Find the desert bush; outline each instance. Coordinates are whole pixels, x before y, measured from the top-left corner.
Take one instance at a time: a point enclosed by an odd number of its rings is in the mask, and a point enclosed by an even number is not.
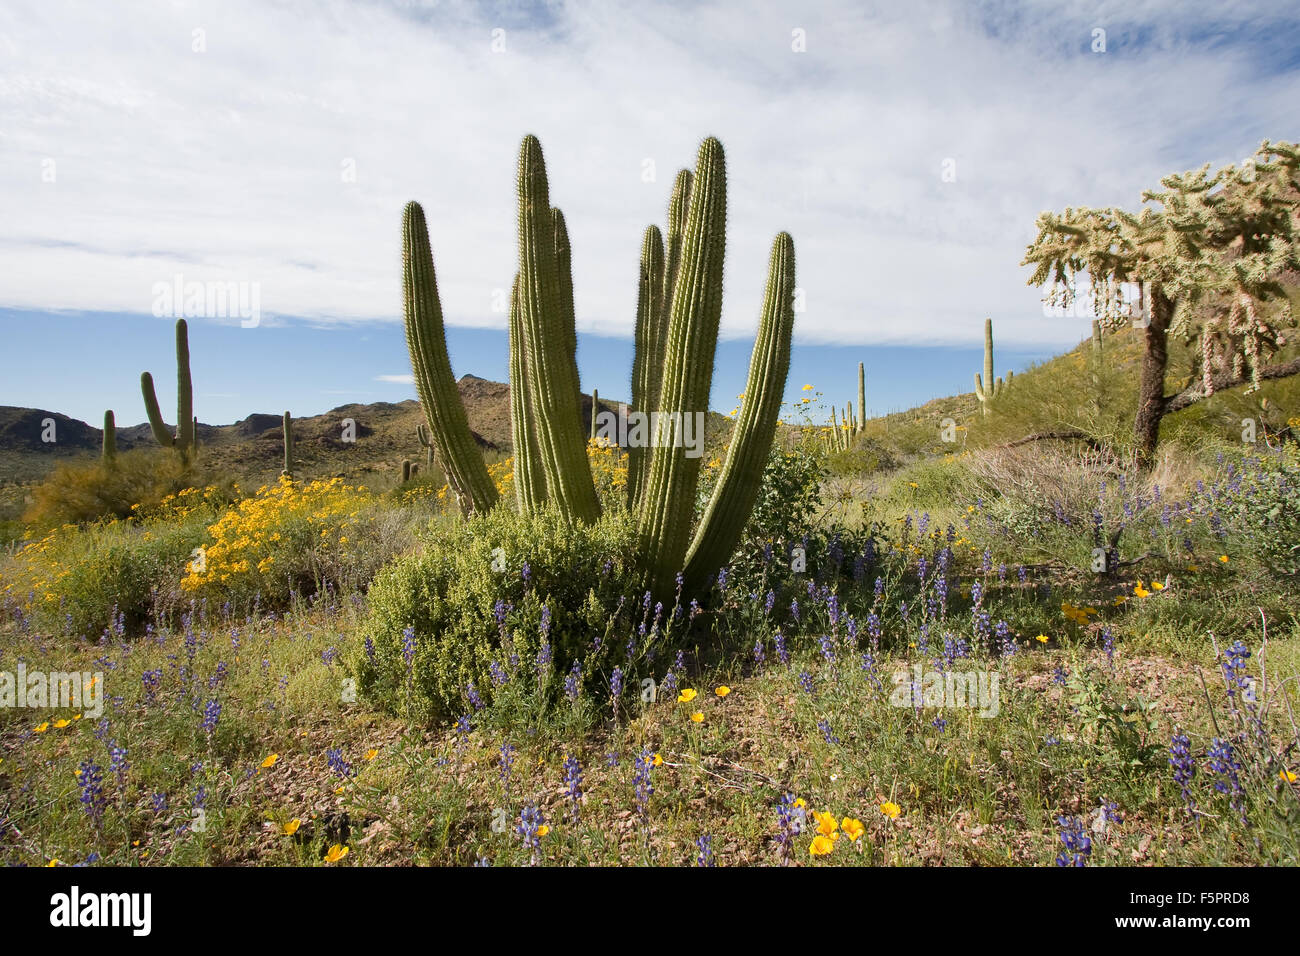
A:
[[[1208,515],[1216,536],[1225,541],[1233,541],[1237,552],[1249,555],[1269,573],[1283,579],[1293,579],[1300,574],[1300,445],[1289,444],[1278,452],[1262,457],[1249,457],[1226,465],[1223,477],[1200,491],[1197,497],[1198,510]]]
[[[207,529],[202,546],[179,583],[183,595],[246,610],[256,602],[265,607],[285,606],[295,595],[318,592],[328,587],[336,591],[363,589],[382,565],[415,543],[412,525],[423,512],[404,513],[359,487],[346,486],[340,478],[302,483],[283,477],[225,510]]]
[[[656,622],[636,598],[635,527],[625,511],[607,513],[595,525],[567,524],[552,507],[525,517],[507,508],[496,508],[461,523],[431,530],[422,552],[399,559],[380,572],[371,585],[364,644],[351,661],[362,691],[382,705],[421,718],[449,718],[473,708],[475,696],[487,701],[502,681],[535,680],[546,686],[550,675],[564,675],[576,662],[588,680],[601,673],[606,681],[616,664],[629,673],[660,638],[671,614],[660,607]],[[637,640],[631,649],[611,636],[620,624],[632,628]],[[644,639],[632,622],[634,617],[647,623]]]
[[[58,465],[46,480],[33,490],[33,502],[24,517],[27,523],[40,529],[107,518],[129,518],[139,511],[158,507],[163,500],[185,489],[210,485],[205,472],[183,468],[175,455],[154,449],[138,449],[119,454],[111,465],[98,460],[90,463],[66,463]]]
[[[147,522],[107,520],[84,526],[66,524],[27,544],[0,568],[0,596],[43,630],[72,636],[95,637],[111,626],[123,629],[142,623],[155,610],[160,596],[173,587],[192,551],[203,538],[207,518],[199,513],[186,517]]]

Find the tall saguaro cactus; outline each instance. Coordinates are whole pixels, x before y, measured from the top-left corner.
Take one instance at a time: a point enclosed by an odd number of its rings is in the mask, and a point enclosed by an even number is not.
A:
[[[193,400],[187,325],[183,318],[177,320],[175,327],[178,393],[177,430],[174,436],[169,430],[161,414],[152,376],[148,371],[141,374],[141,390],[152,431],[159,444],[176,451],[183,465],[188,466],[193,460],[195,441],[196,419],[193,414]]]
[[[857,426],[856,430],[860,432],[864,429],[865,423],[865,399],[866,395],[865,374],[865,367],[864,363],[860,362],[858,368],[858,385]]]
[[[432,437],[438,448],[438,455],[454,492],[463,501],[466,495],[474,511],[485,511],[495,503],[499,495],[469,428],[467,416],[452,371],[446,346],[443,319],[425,216],[421,207],[414,201],[405,206],[403,221],[403,282],[406,337],[417,391]]]
[[[110,467],[114,462],[116,457],[116,433],[114,412],[110,409],[104,412],[101,461]]]
[[[284,461],[281,476],[293,479],[294,444],[291,413],[286,410],[283,414],[282,424]]]
[[[546,477],[541,464],[537,443],[536,429],[529,392],[521,315],[519,310],[518,279],[516,275],[512,290],[509,319],[510,363],[509,367],[512,441],[514,452],[513,476],[517,502],[521,512],[528,513],[540,507],[547,499]]]
[[[994,400],[1012,380],[1013,373],[1008,372],[1005,383],[1001,378],[994,380],[992,320],[986,317],[984,331],[984,366],[983,378],[979,373],[975,373],[975,394],[982,406],[983,415],[988,415]]]

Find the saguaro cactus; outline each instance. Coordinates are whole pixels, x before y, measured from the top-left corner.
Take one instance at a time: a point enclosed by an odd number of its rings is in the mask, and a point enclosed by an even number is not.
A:
[[[434,461],[434,444],[430,436],[427,426],[423,423],[418,423],[416,431],[418,443],[426,450],[426,468],[432,469]]]
[[[861,433],[865,424],[865,398],[866,394],[865,375],[865,367],[864,363],[860,362],[858,368],[858,378],[857,431]]]
[[[442,313],[428,233],[423,210],[416,202],[409,202],[405,208],[403,219],[403,277],[406,337],[418,395],[441,463],[446,470],[449,484],[459,496],[467,496],[474,511],[487,510],[497,501],[498,493],[469,428],[468,420],[451,368],[446,346]]]
[[[512,287],[509,322],[510,362],[509,366],[512,440],[514,451],[513,473],[517,504],[521,512],[528,513],[540,507],[547,499],[546,477],[541,464],[537,444],[536,429],[529,392],[518,291],[518,275]]]
[[[183,318],[177,320],[175,328],[176,341],[178,410],[177,415],[177,431],[174,436],[164,422],[156,395],[152,374],[144,371],[141,376],[141,387],[147,415],[154,435],[161,446],[174,449],[186,467],[192,462],[195,442],[196,418],[193,414],[193,401],[187,326]]]
[[[1011,381],[1013,373],[1008,373],[1005,384],[1001,378],[994,380],[992,323],[991,318],[986,318],[984,333],[984,367],[983,378],[979,373],[975,373],[975,393],[982,406],[983,414],[988,415],[994,400]]]
[[[411,480],[413,464],[410,459],[403,459],[401,463],[401,482],[405,483]]]
[[[116,439],[115,418],[113,410],[106,410],[104,414],[101,459],[104,464],[110,466],[114,463],[116,456]]]
[[[599,410],[598,390],[593,387],[592,394],[592,401],[590,431],[590,439],[593,440],[597,437],[597,421]]]
[[[291,413],[286,410],[283,414],[282,426],[284,461],[281,475],[292,479],[293,475],[294,445]]]

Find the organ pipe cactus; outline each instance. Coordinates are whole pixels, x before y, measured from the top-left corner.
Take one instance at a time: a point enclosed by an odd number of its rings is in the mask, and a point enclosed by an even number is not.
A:
[[[412,202],[405,207],[403,219],[403,282],[406,337],[417,391],[431,434],[452,489],[462,501],[467,497],[473,510],[486,511],[497,501],[498,493],[468,425],[468,419],[452,371],[446,345],[442,313],[425,216],[419,204]]]
[[[293,475],[294,445],[292,429],[292,420],[290,412],[286,410],[283,414],[282,426],[283,438],[283,447],[284,461],[281,476],[292,479]]]
[[[641,415],[659,414],[653,425],[639,430],[650,447],[638,447],[630,426],[629,502],[637,516],[638,551],[650,589],[669,595],[679,571],[692,591],[707,585],[739,541],[752,509],[775,432],[788,369],[794,316],[794,248],[789,234],[779,233],[772,246],[766,293],[743,403],[719,479],[698,528],[691,532],[701,457],[688,451],[684,425],[706,420],[721,310],[726,204],[725,163],[721,143],[710,137],[701,144],[694,174],[683,169],[676,178],[670,205],[667,243],[656,226],[646,229],[642,248],[631,409]],[[550,500],[569,521],[592,522],[601,514],[582,430],[569,240],[563,216],[552,206],[540,142],[528,135],[521,144],[517,182],[519,259],[510,308],[510,377],[514,479],[519,508],[527,512]],[[464,415],[450,376],[422,214],[414,203],[407,205],[407,265],[408,339],[416,310],[426,319],[412,353],[418,384],[424,376],[415,356],[433,352],[444,375],[420,393],[435,437],[441,434],[437,421]],[[482,462],[475,449],[473,470],[460,463],[462,474],[476,473]],[[413,262],[424,262],[424,275],[412,276]],[[600,408],[593,392],[593,421]],[[417,213],[419,229],[409,228]]]
[[[141,374],[141,388],[148,418],[155,438],[163,447],[172,448],[179,456],[183,465],[188,466],[194,457],[196,419],[193,415],[193,401],[187,326],[185,319],[178,319],[175,327],[178,392],[177,432],[173,435],[164,422],[157,399],[152,375],[147,371]]]
[[[101,459],[104,464],[110,466],[114,463],[116,456],[116,433],[114,412],[110,410],[105,410],[103,422],[102,451]]]

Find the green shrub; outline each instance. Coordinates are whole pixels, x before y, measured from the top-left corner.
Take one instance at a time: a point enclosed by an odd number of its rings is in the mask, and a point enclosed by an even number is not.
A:
[[[119,454],[111,466],[97,460],[91,463],[66,463],[58,465],[46,480],[33,491],[33,502],[24,517],[29,524],[38,528],[46,528],[107,518],[130,518],[139,510],[155,508],[166,498],[186,488],[203,485],[198,472],[184,470],[175,455],[155,449],[140,449]]]
[[[1264,458],[1248,459],[1230,469],[1225,478],[1206,490],[1201,497],[1200,506],[1206,513],[1216,516],[1221,523],[1220,537],[1234,542],[1236,552],[1249,554],[1268,571],[1278,578],[1293,579],[1300,574],[1300,446],[1289,444],[1278,454]]]
[[[511,681],[534,680],[555,692],[572,663],[579,662],[586,680],[605,679],[616,663],[627,671],[641,658],[655,628],[629,655],[624,641],[611,638],[620,621],[636,634],[635,620],[652,617],[633,596],[639,591],[635,569],[635,527],[626,513],[610,512],[593,525],[566,524],[554,508],[524,517],[507,508],[497,508],[452,527],[431,530],[423,553],[398,559],[380,572],[371,585],[364,643],[350,661],[362,692],[380,704],[421,719],[448,719],[470,710],[467,688],[471,683],[484,701],[491,699],[493,687],[490,665],[494,660]],[[553,662],[539,674],[535,663],[542,645],[543,606],[550,614],[549,645]],[[404,655],[407,627],[412,628],[411,660]]]

